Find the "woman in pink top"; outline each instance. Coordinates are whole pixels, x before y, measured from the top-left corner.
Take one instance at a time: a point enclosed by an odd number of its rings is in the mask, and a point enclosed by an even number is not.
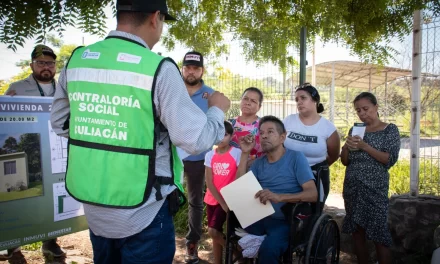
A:
[[[254,87],[250,87],[245,89],[243,93],[240,105],[241,115],[233,119],[229,120],[232,124],[234,131],[230,145],[237,148],[240,148],[239,141],[240,137],[247,136],[245,135],[251,134],[255,137],[256,143],[254,149],[250,153],[250,160],[260,157],[263,153],[261,148],[259,136],[259,118],[256,113],[260,110],[263,100],[263,93],[258,88]],[[252,161],[247,163],[249,167]]]
[[[232,126],[229,122],[225,121],[225,137],[218,145],[217,149],[209,151],[205,157],[205,170],[206,184],[208,189],[205,195],[204,202],[206,203],[208,222],[208,234],[212,237],[213,243],[214,263],[222,263],[222,253],[225,242],[223,235],[222,228],[226,218],[228,207],[220,193],[220,190],[225,186],[235,180],[236,173],[239,163],[242,150],[229,146],[233,130]]]

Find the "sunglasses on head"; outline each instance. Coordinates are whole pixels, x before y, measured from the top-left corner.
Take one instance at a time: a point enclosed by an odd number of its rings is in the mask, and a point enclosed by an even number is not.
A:
[[[313,97],[315,97],[317,93],[317,92],[316,88],[309,83],[303,83],[305,84],[298,85],[295,89],[296,91],[301,90],[303,89],[308,91],[311,95]]]
[[[306,83],[299,85],[295,87],[295,90],[301,89],[309,87],[314,87],[309,83]]]

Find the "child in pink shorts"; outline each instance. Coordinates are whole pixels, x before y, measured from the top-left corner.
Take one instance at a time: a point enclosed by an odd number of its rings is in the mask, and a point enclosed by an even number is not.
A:
[[[213,241],[214,264],[222,264],[222,252],[225,245],[225,240],[223,236],[223,225],[226,220],[226,218],[228,207],[220,193],[220,190],[225,186],[235,180],[237,168],[239,164],[241,153],[240,149],[230,146],[230,143],[233,132],[232,126],[229,122],[225,121],[225,137],[218,145],[216,149],[207,153],[205,157],[205,172],[207,191],[204,198],[204,202],[206,203],[208,222],[208,233],[211,237]]]

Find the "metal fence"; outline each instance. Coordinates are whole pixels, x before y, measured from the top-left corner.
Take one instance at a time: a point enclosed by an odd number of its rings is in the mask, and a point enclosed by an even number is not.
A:
[[[439,158],[440,149],[440,76],[440,16],[434,16],[429,12],[425,12],[422,30],[422,63],[421,72],[433,74],[422,79],[421,107],[422,113],[420,125],[421,134],[420,153],[419,194],[433,194],[440,195],[440,156]]]
[[[398,174],[397,183],[389,183],[399,185],[397,193],[409,192],[410,127],[411,123],[411,89],[412,81],[410,60],[406,70],[388,69],[374,66],[374,72],[370,71],[370,85],[361,84],[362,80],[354,77],[353,81],[349,81],[347,85],[341,86],[336,85],[332,92],[332,76],[323,72],[317,71],[314,79],[326,110],[322,115],[334,122],[343,140],[352,124],[358,120],[352,104],[353,99],[361,92],[369,90],[375,94],[378,99],[380,107],[380,115],[382,120],[396,124],[401,132],[401,149],[398,168],[393,173]],[[295,102],[292,96],[294,87],[299,84],[299,47],[292,47],[285,53],[295,60],[283,72],[278,65],[270,63],[257,63],[253,61],[246,61],[240,41],[232,40],[228,42],[229,53],[219,58],[209,65],[204,79],[207,84],[224,93],[232,100],[232,106],[227,116],[232,117],[240,115],[239,103],[242,93],[247,87],[255,86],[262,90],[265,98],[258,116],[273,115],[283,119],[288,115],[297,112]],[[423,66],[422,71],[425,75],[422,81],[422,104],[420,160],[420,169],[419,194],[440,195],[440,77],[440,18],[427,16],[423,28]],[[351,64],[338,63],[338,66],[349,72],[353,71]],[[338,84],[338,79],[349,78],[348,75],[334,76],[334,83]],[[308,67],[307,81],[311,83],[311,67]],[[365,72],[367,68],[359,68]]]
[[[282,118],[297,111],[293,101],[290,96],[293,84],[289,84],[288,78],[294,75],[299,69],[299,49],[292,47],[285,51],[286,57],[290,57],[291,61],[284,70],[278,64],[270,63],[264,63],[252,61],[247,61],[243,49],[243,42],[236,40],[227,41],[229,50],[227,54],[223,55],[208,67],[208,75],[204,77],[205,82],[226,95],[232,100],[232,105],[231,109],[227,114],[228,117],[234,117],[240,114],[239,104],[242,93],[245,89],[252,86],[261,89],[264,95],[264,99],[263,104],[259,112],[259,116],[272,115]],[[261,39],[270,45],[271,39]],[[273,52],[279,52],[274,50]]]

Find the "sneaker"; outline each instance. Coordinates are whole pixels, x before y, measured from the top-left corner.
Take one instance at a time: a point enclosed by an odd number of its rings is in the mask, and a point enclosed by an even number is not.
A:
[[[42,246],[41,249],[42,253],[45,255],[51,255],[54,257],[61,257],[66,256],[66,252],[62,249],[60,247],[56,242],[56,240],[47,240],[49,241],[44,241]]]
[[[189,243],[186,247],[186,253],[184,259],[185,263],[190,264],[194,264],[199,263],[198,253],[197,244],[193,243]]]
[[[4,261],[12,258],[14,253],[16,252],[20,252],[20,247],[18,247],[14,248],[8,249],[0,252],[3,254],[0,254],[0,261]]]

